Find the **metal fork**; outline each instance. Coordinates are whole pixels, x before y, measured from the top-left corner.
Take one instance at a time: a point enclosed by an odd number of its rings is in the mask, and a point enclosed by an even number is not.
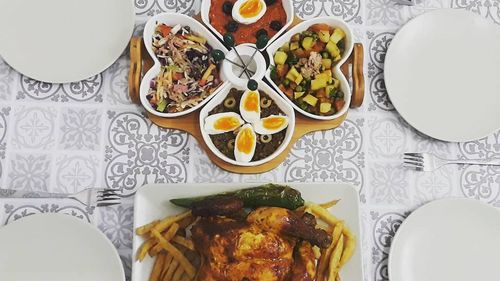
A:
[[[67,198],[76,200],[84,205],[101,207],[115,205],[120,204],[121,198],[117,191],[112,189],[94,188],[88,188],[76,193],[71,194],[57,193],[49,193],[32,191],[12,190],[0,189],[0,194],[4,195],[9,198]]]
[[[464,159],[460,159],[454,160],[444,159],[429,153],[404,153],[404,166],[408,168],[417,170],[418,171],[434,171],[440,168],[445,165],[452,164],[482,165],[496,166],[500,166],[500,159],[476,159],[472,160]]]

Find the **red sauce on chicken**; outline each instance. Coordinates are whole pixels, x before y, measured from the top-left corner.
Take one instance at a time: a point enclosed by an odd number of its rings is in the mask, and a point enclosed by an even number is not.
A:
[[[282,0],[277,0],[272,5],[268,5],[266,12],[263,17],[256,22],[248,25],[238,23],[238,27],[237,31],[232,33],[235,39],[235,44],[238,45],[244,43],[256,43],[257,40],[256,35],[257,31],[264,28],[268,33],[268,37],[270,38],[275,35],[278,31],[271,29],[270,24],[273,21],[277,20],[283,25],[285,25],[287,18],[286,13],[283,7]],[[219,33],[224,34],[227,32],[225,25],[233,20],[232,16],[224,13],[222,7],[225,1],[229,1],[235,4],[236,0],[212,0],[209,15],[210,23]]]

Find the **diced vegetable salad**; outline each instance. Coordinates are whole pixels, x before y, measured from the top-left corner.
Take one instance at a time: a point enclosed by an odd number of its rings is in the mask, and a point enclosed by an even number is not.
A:
[[[162,66],[159,73],[150,83],[150,89],[147,95],[147,98],[152,106],[158,111],[172,113],[181,112],[197,105],[216,90],[222,82],[219,76],[219,65],[211,58],[210,53],[212,49],[205,38],[191,31],[189,26],[184,26],[178,25],[173,27],[160,23],[157,26],[152,39],[152,48]]]
[[[325,116],[332,115],[339,111],[345,105],[344,94],[340,88],[340,81],[333,76],[333,67],[341,60],[345,47],[345,32],[339,28],[334,28],[326,24],[314,24],[305,31],[295,34],[290,40],[277,50],[273,57],[275,65],[271,70],[271,78],[279,87],[282,92],[299,107],[307,112],[317,115]]]

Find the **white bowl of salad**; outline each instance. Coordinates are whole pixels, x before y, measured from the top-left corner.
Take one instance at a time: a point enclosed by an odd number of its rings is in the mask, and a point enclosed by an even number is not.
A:
[[[351,91],[348,81],[340,69],[352,52],[354,44],[352,31],[344,21],[330,17],[319,17],[300,23],[271,44],[267,49],[270,60],[270,64],[265,77],[278,92],[284,98],[300,113],[311,118],[322,120],[330,120],[338,118],[347,112],[351,99]]]
[[[194,19],[185,15],[170,13],[162,13],[153,17],[146,23],[143,35],[146,48],[154,62],[153,67],[144,75],[140,87],[140,98],[142,104],[148,112],[161,117],[176,117],[188,114],[200,108],[221,90],[226,83],[222,73],[222,63],[214,60],[211,56],[211,51],[216,48],[227,54],[225,46],[200,23]]]

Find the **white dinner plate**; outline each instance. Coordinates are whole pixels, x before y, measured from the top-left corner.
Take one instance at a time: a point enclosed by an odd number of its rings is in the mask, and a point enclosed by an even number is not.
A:
[[[132,0],[15,0],[0,0],[0,55],[8,64],[21,73],[31,78],[42,81],[56,83],[79,81],[90,77],[99,73],[111,65],[123,52],[132,34],[134,26],[134,5]]]
[[[486,136],[500,128],[500,81],[499,77],[500,55],[500,27],[489,22],[480,16],[464,10],[443,9],[430,12],[413,19],[400,29],[394,37],[386,55],[384,75],[388,94],[395,108],[408,123],[421,132],[434,138],[446,141],[457,142],[476,140]]]
[[[68,215],[48,213],[28,216],[20,219],[0,228],[0,280],[19,281],[87,281],[91,280],[100,281],[124,281],[125,279],[122,263],[115,248],[102,232],[90,224]]]
[[[479,201],[468,199],[446,199],[432,202],[416,210],[402,223],[393,240],[389,257],[389,277],[391,281],[444,281],[448,280],[459,281],[497,281],[500,277],[500,268],[497,264],[500,260],[500,211]]]
[[[349,262],[343,267],[340,273],[341,280],[356,281],[363,281],[363,271],[361,254],[360,235],[360,220],[359,199],[358,190],[353,186],[346,184],[322,183],[314,184],[298,183],[288,184],[302,193],[302,197],[307,201],[322,203],[336,198],[341,200],[330,211],[340,219],[344,220],[346,224],[352,231],[356,237],[356,248],[353,256]],[[186,210],[170,203],[169,200],[174,198],[196,196],[208,195],[220,192],[235,190],[260,185],[256,184],[230,183],[232,184],[189,184],[147,185],[138,190],[135,197],[134,218],[134,229],[155,220],[180,213]],[[134,261],[132,271],[132,281],[148,281],[153,265],[153,259],[148,256],[143,262]],[[133,244],[133,253],[137,253],[138,249],[144,240],[141,236],[134,235]]]

